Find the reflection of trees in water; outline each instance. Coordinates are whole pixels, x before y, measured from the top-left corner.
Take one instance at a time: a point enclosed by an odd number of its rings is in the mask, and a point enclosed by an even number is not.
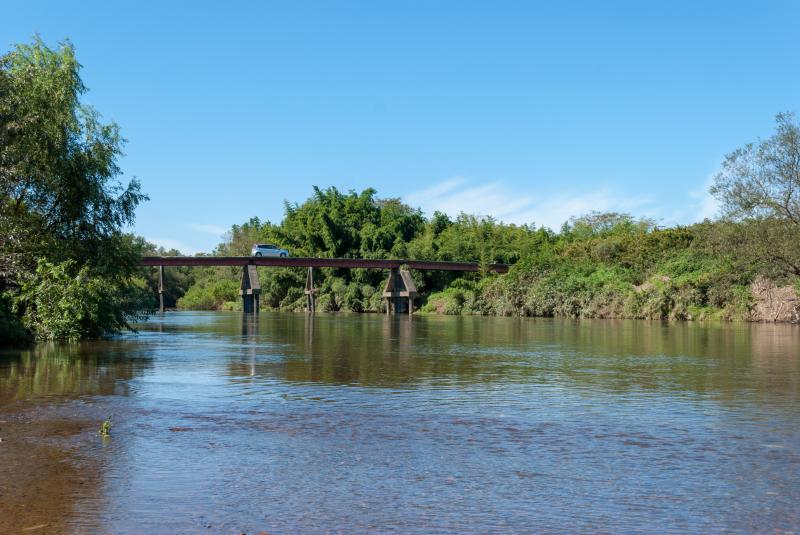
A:
[[[677,323],[620,320],[616,321],[560,322],[554,324],[553,342],[561,341],[576,354],[558,363],[559,370],[576,383],[591,384],[597,388],[624,391],[633,389],[682,391],[713,394],[734,400],[743,395],[753,396],[798,396],[797,382],[800,371],[797,357],[800,353],[800,329],[791,325],[698,323]],[[786,380],[775,382],[769,377],[775,373],[785,374]],[[764,355],[771,355],[770,370],[763,366]]]
[[[673,323],[624,320],[571,321],[567,320],[465,317],[446,318],[434,317],[320,315],[316,316],[284,315],[261,317],[261,335],[251,333],[249,341],[252,345],[246,371],[241,363],[230,363],[232,375],[264,375],[291,381],[378,386],[400,386],[439,380],[469,383],[511,382],[528,383],[564,382],[609,391],[652,390],[683,391],[734,396],[763,387],[765,392],[798,395],[800,331],[796,326],[781,325]],[[258,345],[266,340],[285,345],[266,360]],[[785,376],[776,382],[775,375]]]
[[[770,391],[777,390],[788,393],[795,402],[800,400],[800,326],[780,324],[753,325],[751,340],[754,381],[758,390]]]
[[[257,322],[245,316],[240,321],[245,360],[229,362],[229,371],[236,376],[254,375],[273,376],[292,381],[333,383],[338,384],[396,384],[415,377],[419,374],[405,368],[411,352],[411,328],[408,316],[398,317],[347,315],[327,315],[321,316],[282,314],[278,315],[265,315]],[[268,341],[281,344],[279,358],[263,358],[277,355],[259,346]]]
[[[406,316],[375,315],[364,319],[354,316],[344,316],[337,322],[335,317],[305,317],[305,337],[302,344],[293,344],[292,349],[297,358],[287,359],[284,378],[291,381],[307,381],[338,384],[357,384],[379,386],[394,386],[416,381],[425,376],[425,370],[414,364],[413,321]],[[420,358],[416,364],[423,363]]]
[[[0,404],[39,395],[95,395],[127,395],[127,381],[152,365],[151,359],[142,357],[130,358],[140,346],[135,343],[122,340],[107,340],[69,344],[40,343],[29,349],[11,352],[7,351],[0,354]]]
[[[0,532],[16,532],[24,528],[47,524],[39,531],[49,533],[102,531],[99,526],[92,524],[98,516],[94,510],[88,515],[75,511],[78,503],[101,504],[103,476],[102,456],[97,457],[99,437],[95,434],[100,421],[107,416],[102,402],[89,404],[69,403],[70,399],[91,395],[127,395],[127,382],[151,365],[151,358],[131,357],[142,347],[133,341],[108,340],[73,344],[38,344],[30,349],[0,353],[0,414],[3,442],[3,461],[0,465]],[[58,396],[58,403],[53,403],[53,396]]]

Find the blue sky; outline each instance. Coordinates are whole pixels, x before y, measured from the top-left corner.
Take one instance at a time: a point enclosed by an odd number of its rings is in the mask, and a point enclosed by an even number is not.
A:
[[[88,93],[84,99],[120,125],[128,143],[122,165],[127,177],[137,176],[152,199],[139,209],[135,231],[155,242],[191,253],[211,250],[226,229],[253,216],[276,221],[282,217],[284,200],[303,201],[315,185],[359,190],[374,186],[383,197],[400,197],[430,213],[436,209],[493,215],[505,221],[558,227],[566,218],[593,210],[616,210],[655,218],[666,224],[694,222],[715,212],[706,188],[724,154],[746,142],[770,135],[777,111],[800,111],[800,1],[520,2],[503,1],[303,2],[20,2],[5,2],[0,17],[1,50],[39,33],[50,45],[68,37],[76,47]]]

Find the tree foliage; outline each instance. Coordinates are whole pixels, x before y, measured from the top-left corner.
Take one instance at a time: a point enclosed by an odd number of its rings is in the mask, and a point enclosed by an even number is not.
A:
[[[98,277],[98,287],[108,284],[123,293],[140,288],[140,280],[134,280],[139,249],[121,230],[133,222],[136,205],[146,199],[137,180],[121,183],[118,162],[124,142],[115,123],[102,121],[98,112],[80,101],[86,90],[79,75],[80,67],[71,44],[67,42],[52,50],[37,37],[32,43],[19,45],[0,58],[0,291],[21,317],[30,333],[49,337],[72,336],[79,331],[81,336],[93,336],[117,330],[137,314],[128,306],[141,306],[141,301],[111,300],[117,308],[113,313],[95,313],[89,308],[82,311],[83,327],[79,330],[52,328],[44,324],[52,312],[39,309],[57,303],[55,286],[49,290],[48,299],[33,298],[27,293],[41,290],[48,272],[59,280],[77,277],[91,281]],[[76,306],[89,303],[85,298],[73,303],[69,288],[64,288],[63,301]],[[97,288],[92,282],[86,288]]]
[[[139,280],[137,285],[121,285],[103,276],[92,276],[87,265],[77,269],[75,261],[69,260],[55,265],[40,259],[33,276],[25,279],[13,308],[21,313],[23,324],[39,339],[65,339],[74,340],[99,337],[110,331],[117,331],[126,327],[129,321],[136,318],[137,312],[145,308],[144,280]]]
[[[293,256],[358,258],[409,258],[433,260],[459,260],[485,263],[513,262],[548,236],[548,231],[539,231],[526,227],[501,224],[491,219],[460,214],[454,221],[439,212],[428,222],[420,211],[403,204],[399,199],[380,199],[374,189],[344,193],[332,187],[326,189],[314,188],[311,196],[303,204],[285,202],[285,216],[278,225],[255,218],[232,227],[224,242],[215,249],[215,255],[248,255],[253,243],[272,242],[290,250]],[[320,290],[319,308],[323,310],[376,311],[381,308],[381,291],[387,275],[378,269],[316,269],[316,283]],[[238,271],[222,268],[197,271],[196,283],[178,303],[185,308],[223,308],[238,300]],[[303,269],[261,269],[262,303],[269,307],[295,310],[304,307],[303,289],[306,274]],[[440,289],[456,279],[458,274],[437,272],[415,273],[420,291]]]
[[[722,169],[716,176],[711,191],[721,202],[725,218],[741,224],[726,227],[727,232],[716,237],[728,248],[737,250],[742,262],[760,264],[760,268],[777,276],[800,276],[800,127],[793,113],[781,113],[776,116],[776,131],[769,139],[747,144],[726,156]]]
[[[722,169],[715,177],[711,192],[719,198],[727,216],[733,219],[785,219],[800,227],[800,127],[793,113],[781,113],[776,116],[776,133],[769,138],[755,143],[749,143],[727,155],[722,165]]]

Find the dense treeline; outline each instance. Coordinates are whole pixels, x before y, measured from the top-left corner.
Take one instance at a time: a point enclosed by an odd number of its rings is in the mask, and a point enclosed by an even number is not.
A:
[[[800,312],[795,290],[800,272],[800,132],[792,114],[780,114],[775,136],[729,154],[711,190],[723,204],[722,219],[672,228],[660,228],[654,222],[616,213],[594,213],[572,219],[557,232],[533,226],[506,225],[491,219],[462,214],[454,219],[437,212],[430,219],[396,199],[379,199],[372,188],[359,193],[315,188],[312,196],[302,204],[285,204],[285,218],[277,225],[254,218],[232,228],[226,240],[213,253],[221,255],[248,255],[253,243],[272,242],[288,249],[296,256],[388,258],[514,263],[508,276],[414,272],[414,277],[423,296],[423,311],[450,314],[487,314],[577,317],[672,319],[722,318],[727,319],[797,319]],[[379,271],[323,269],[317,276],[320,309],[331,311],[380,311],[380,293],[386,274]],[[210,268],[195,273],[195,282],[178,302],[181,308],[238,309],[239,270],[228,268]],[[270,307],[296,311],[303,307],[304,270],[293,269],[261,269],[264,305]]]
[[[315,188],[312,197],[300,205],[285,203],[285,218],[277,225],[254,218],[231,229],[227,240],[216,248],[214,255],[249,255],[253,243],[275,243],[288,248],[293,256],[359,258],[408,258],[432,260],[466,260],[487,263],[497,262],[512,263],[519,259],[521,251],[528,250],[548,232],[524,227],[500,224],[492,220],[463,215],[454,220],[439,212],[427,221],[420,212],[394,199],[378,199],[373,189],[345,194],[334,188],[323,189]],[[322,311],[376,311],[380,309],[380,291],[387,274],[380,270],[358,269],[323,269],[318,271],[316,282],[320,289],[318,305]],[[196,282],[178,303],[181,308],[217,309],[238,307],[239,270],[234,268],[209,268],[195,273]],[[262,303],[268,307],[297,310],[304,306],[303,291],[306,273],[301,269],[261,269]],[[437,272],[415,272],[417,287],[425,293],[445,288],[457,278],[456,274]]]
[[[116,123],[104,123],[94,109],[81,103],[80,97],[86,90],[79,76],[80,67],[69,42],[54,51],[37,39],[31,45],[20,45],[0,58],[0,341],[32,338],[51,339],[96,337],[123,329],[154,304],[142,271],[137,265],[144,243],[121,230],[133,222],[136,206],[146,198],[135,179],[123,185],[118,178],[121,172],[117,164],[123,143]]]
[[[508,275],[413,272],[418,288],[424,296],[422,311],[450,314],[485,314],[588,317],[690,318],[711,313],[743,318],[748,308],[748,286],[758,274],[758,269],[742,269],[733,256],[726,257],[713,250],[723,223],[708,223],[662,230],[649,221],[638,221],[625,214],[592,214],[572,220],[557,233],[544,228],[511,225],[463,214],[454,219],[439,213],[427,221],[414,210],[395,201],[376,200],[374,191],[344,194],[332,188],[318,191],[302,205],[288,207],[285,219],[279,226],[254,220],[232,228],[228,239],[214,252],[221,255],[248,255],[253,243],[273,242],[289,249],[293,255],[422,259],[514,263]],[[328,311],[381,311],[380,291],[387,275],[384,271],[322,269],[315,278],[320,289],[319,308]],[[195,283],[177,303],[181,308],[238,309],[239,268],[208,268],[195,273]],[[293,311],[303,309],[304,269],[260,268],[264,305]],[[413,219],[413,225],[358,225],[332,248],[324,241],[356,221],[368,221],[368,217],[352,218],[355,209],[379,215],[387,205],[404,220]],[[309,223],[307,214],[316,214],[316,221]],[[341,223],[337,216],[343,216],[352,223]],[[375,235],[383,237],[376,248]]]

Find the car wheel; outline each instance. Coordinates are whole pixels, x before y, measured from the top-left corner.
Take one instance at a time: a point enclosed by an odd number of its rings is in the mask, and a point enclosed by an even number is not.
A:
[[[281,258],[285,258],[287,257],[286,253],[281,253],[280,256]]]
[[[257,252],[256,251],[255,256],[260,257],[262,256],[262,253],[261,252]]]

